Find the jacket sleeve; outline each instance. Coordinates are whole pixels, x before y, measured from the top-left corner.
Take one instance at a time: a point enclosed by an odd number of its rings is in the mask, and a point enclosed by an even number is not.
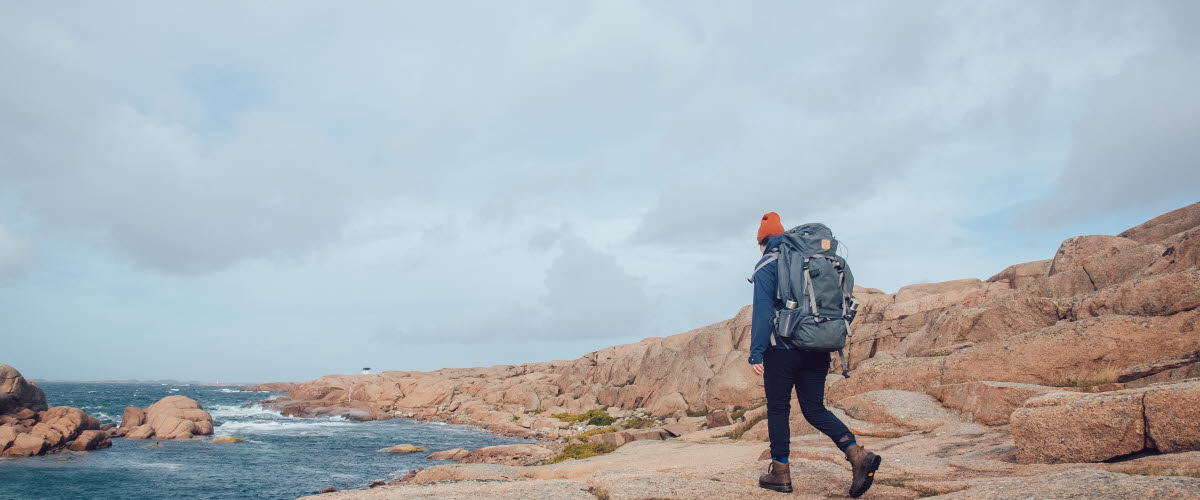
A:
[[[754,292],[752,306],[752,321],[750,355],[748,360],[750,364],[763,364],[763,356],[770,343],[770,336],[772,332],[775,313],[775,296],[777,283],[778,267],[776,262],[771,262],[758,271],[754,277]]]

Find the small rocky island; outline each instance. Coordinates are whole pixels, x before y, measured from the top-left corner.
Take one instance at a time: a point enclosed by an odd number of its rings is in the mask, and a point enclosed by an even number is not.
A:
[[[101,425],[97,419],[78,408],[48,405],[44,392],[34,383],[27,380],[12,366],[0,363],[0,457],[26,457],[67,451],[80,452],[96,450],[112,446],[111,438],[124,437],[130,439],[187,439],[214,434],[213,418],[197,401],[184,396],[168,396],[145,409],[134,407],[126,407],[120,427],[113,424]]]

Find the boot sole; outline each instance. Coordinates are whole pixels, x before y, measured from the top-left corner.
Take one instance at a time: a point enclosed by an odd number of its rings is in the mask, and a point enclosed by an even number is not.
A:
[[[760,480],[758,485],[762,488],[778,492],[785,493],[792,493],[793,489],[791,485],[784,485],[765,483]]]
[[[881,461],[881,457],[873,453],[870,453],[866,461],[866,466],[865,470],[867,474],[861,485],[857,488],[852,488],[849,493],[852,498],[857,498],[866,493],[868,489],[872,486],[875,473],[880,465]]]

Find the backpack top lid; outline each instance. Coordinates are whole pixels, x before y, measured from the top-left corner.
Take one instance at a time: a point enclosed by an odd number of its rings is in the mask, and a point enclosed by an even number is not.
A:
[[[832,232],[828,227],[820,223],[809,223],[798,226],[786,231],[783,235],[783,243],[806,255],[811,255],[823,253],[832,255],[836,254],[838,244],[837,240],[833,237]]]

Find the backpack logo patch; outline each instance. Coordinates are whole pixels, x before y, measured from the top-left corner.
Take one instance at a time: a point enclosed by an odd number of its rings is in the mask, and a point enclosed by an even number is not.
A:
[[[821,248],[824,250],[829,250],[831,247],[831,240],[827,239],[822,239],[821,242]]]

